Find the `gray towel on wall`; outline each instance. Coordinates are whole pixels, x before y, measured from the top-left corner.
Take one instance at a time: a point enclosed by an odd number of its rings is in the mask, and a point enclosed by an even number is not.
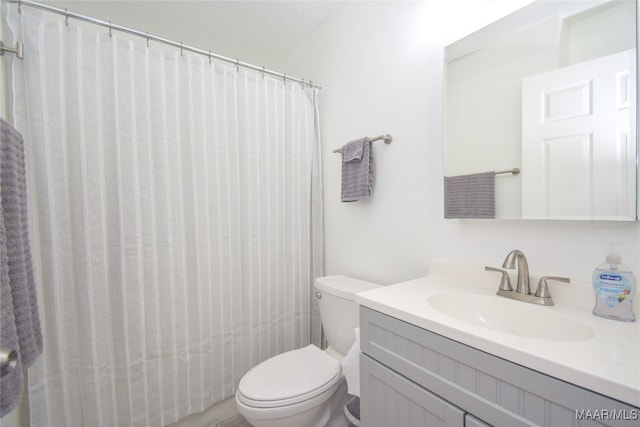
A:
[[[341,200],[344,202],[350,202],[371,197],[373,193],[375,182],[375,163],[370,139],[366,137],[348,143],[342,147],[342,171]]]
[[[444,192],[445,218],[495,218],[495,172],[489,172],[449,177],[444,177]]]
[[[1,379],[0,396],[0,417],[9,412],[20,402],[22,388],[22,367],[29,368],[42,352],[43,343],[39,317],[29,238],[27,216],[26,174],[22,136],[4,120],[0,118],[0,264],[1,270],[0,281],[2,294],[0,298],[0,346],[18,351],[19,359],[18,367]]]

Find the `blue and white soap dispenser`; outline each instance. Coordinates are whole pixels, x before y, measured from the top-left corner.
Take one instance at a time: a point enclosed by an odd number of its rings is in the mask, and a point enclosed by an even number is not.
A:
[[[635,321],[635,317],[632,304],[636,291],[636,279],[630,268],[623,264],[620,255],[611,252],[606,258],[605,262],[597,267],[593,274],[593,283],[595,294],[595,305],[593,311],[594,315],[610,319],[631,322]]]

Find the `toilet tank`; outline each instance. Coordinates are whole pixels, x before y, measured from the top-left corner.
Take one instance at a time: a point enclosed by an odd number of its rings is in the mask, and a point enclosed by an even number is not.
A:
[[[355,341],[355,328],[359,326],[359,306],[354,302],[355,294],[361,292],[379,287],[381,285],[340,275],[319,277],[315,281],[316,297],[318,301],[322,325],[329,346],[343,355],[347,353]]]

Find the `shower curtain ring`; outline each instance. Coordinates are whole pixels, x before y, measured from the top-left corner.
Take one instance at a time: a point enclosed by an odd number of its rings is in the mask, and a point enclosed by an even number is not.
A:
[[[109,21],[109,37],[112,38],[112,23],[113,22]]]
[[[209,65],[211,65],[212,61],[211,49],[210,51],[209,49],[208,53]]]
[[[69,22],[69,18],[67,8],[65,8],[64,17],[65,15],[65,26],[67,26],[68,28]]]
[[[21,0],[18,0],[17,7],[18,13],[21,13],[22,12],[21,5]]]
[[[286,74],[285,72],[283,75],[283,82],[285,85],[287,81]]]
[[[146,43],[148,49],[149,47],[149,32],[146,32]]]
[[[239,72],[239,59],[237,58],[235,63],[236,67],[236,72]]]
[[[183,42],[180,42],[180,51],[182,57],[183,55]]]
[[[261,74],[263,80],[265,76],[265,68],[266,67],[262,66],[262,69]]]

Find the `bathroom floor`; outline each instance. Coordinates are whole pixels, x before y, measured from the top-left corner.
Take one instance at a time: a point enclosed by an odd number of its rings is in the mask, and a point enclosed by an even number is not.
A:
[[[239,415],[237,416],[232,418],[221,423],[220,427],[252,427],[250,423],[243,417],[243,416]]]
[[[253,427],[241,415],[235,417],[222,423],[219,427]],[[340,419],[333,423],[330,427],[348,427],[346,420]]]
[[[342,382],[341,386],[332,398],[335,412],[332,411],[332,415],[327,426],[325,427],[348,427],[348,423],[345,414],[343,413],[343,409],[347,403],[353,396],[347,394],[347,387],[346,382]],[[234,417],[211,427],[252,427],[250,423],[241,415],[238,415]]]

